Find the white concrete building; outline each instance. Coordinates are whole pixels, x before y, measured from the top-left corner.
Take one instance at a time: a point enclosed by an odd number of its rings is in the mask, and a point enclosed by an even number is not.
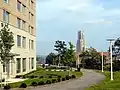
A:
[[[36,70],[36,0],[0,0],[0,30],[1,28],[1,23],[8,23],[9,25],[10,30],[13,32],[14,36],[14,44],[15,44],[13,48],[12,49],[12,53],[20,54],[20,56],[15,56],[14,59],[15,62],[14,63],[10,63],[9,72],[10,70],[10,76],[11,78],[17,76],[15,75],[20,75],[25,74],[31,71]],[[0,73],[4,74],[3,75],[4,78],[6,73],[5,70],[5,66],[1,64],[0,65]]]

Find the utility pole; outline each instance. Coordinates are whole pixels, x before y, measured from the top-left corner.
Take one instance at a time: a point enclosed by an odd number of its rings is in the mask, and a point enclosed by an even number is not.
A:
[[[112,41],[116,40],[114,39],[108,39],[106,40],[110,42],[110,52],[111,64],[111,82],[113,79],[113,67],[112,63],[113,65],[112,58]]]
[[[102,72],[105,72],[103,70],[104,64],[103,55],[103,51],[102,54]]]

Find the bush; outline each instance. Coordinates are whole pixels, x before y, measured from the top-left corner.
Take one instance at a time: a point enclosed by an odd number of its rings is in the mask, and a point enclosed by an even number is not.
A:
[[[22,83],[19,88],[26,88],[28,86],[24,83]]]
[[[66,76],[66,80],[69,80],[70,78],[67,74]]]
[[[5,82],[5,79],[2,79],[2,82]]]
[[[37,82],[33,82],[32,81],[31,86],[37,86],[38,85]]]
[[[69,76],[69,79],[72,79],[72,76]]]
[[[24,75],[25,76],[22,76],[23,79],[28,77]]]
[[[43,78],[43,76],[38,77],[41,78]]]
[[[49,76],[49,78],[52,78],[52,76]]]
[[[29,77],[32,79],[36,77],[33,75]]]
[[[40,81],[39,83],[38,81],[38,85],[45,85],[44,81]]]
[[[77,77],[74,75],[71,76],[73,80],[75,78]]]
[[[62,77],[62,81],[65,81],[67,79],[63,78]]]
[[[59,78],[61,78],[60,74],[58,77]]]
[[[11,89],[11,86],[9,85],[7,85],[3,87],[5,88],[3,89],[7,90]]]
[[[57,81],[60,82],[62,80],[59,78],[57,78]]]
[[[57,82],[56,79],[52,79],[52,83],[56,83]]]
[[[51,82],[52,81],[48,80],[47,79],[46,84],[51,84]]]

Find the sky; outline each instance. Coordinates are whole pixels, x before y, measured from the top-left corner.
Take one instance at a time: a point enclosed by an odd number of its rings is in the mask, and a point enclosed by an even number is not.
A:
[[[120,4],[119,6],[120,0],[37,0],[36,11],[37,16],[36,20],[37,24],[37,55],[46,55],[51,52],[54,52],[54,44],[56,40],[64,40],[67,42],[71,41],[74,45],[76,45],[77,37],[77,33],[79,30],[83,30],[85,35],[86,45],[88,47],[92,46],[93,47],[97,49],[99,51],[106,51],[108,48],[109,44],[106,40],[106,39],[111,38],[115,38],[120,37]]]

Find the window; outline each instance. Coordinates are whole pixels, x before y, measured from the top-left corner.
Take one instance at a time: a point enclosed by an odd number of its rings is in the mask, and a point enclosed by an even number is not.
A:
[[[31,40],[31,49],[34,49],[34,42],[35,41]]]
[[[19,18],[17,18],[17,21],[18,29],[22,28],[21,27],[21,19]]]
[[[31,27],[31,34],[33,34],[33,27]]]
[[[26,58],[23,58],[22,64],[23,72],[27,71],[26,70]]]
[[[31,58],[29,58],[29,71],[31,68]]]
[[[28,31],[30,34],[31,27],[29,24]]]
[[[22,12],[25,13],[25,10],[26,6],[22,4]]]
[[[31,13],[29,11],[29,20],[31,20]]]
[[[17,35],[17,46],[20,47],[21,45],[21,36]]]
[[[31,15],[31,21],[33,21],[33,19],[34,15],[32,13]]]
[[[29,38],[29,50],[31,46],[31,44],[30,46],[31,40]]]
[[[34,69],[34,58],[31,58],[31,68]]]
[[[4,10],[3,11],[3,21],[6,21],[4,22],[9,23],[9,12],[8,12]]]
[[[5,65],[3,63],[3,72],[5,72]]]
[[[10,1],[8,0],[4,0],[5,3],[8,3]]]
[[[22,20],[22,29],[25,30],[25,21]]]
[[[18,11],[21,11],[21,2],[17,1],[17,7]]]
[[[34,4],[32,0],[31,2],[31,8],[33,8],[33,4]]]
[[[23,37],[22,40],[22,47],[25,48],[26,48],[26,37]]]
[[[21,69],[21,61],[20,60],[22,59],[18,58],[17,57],[16,64],[16,68],[17,66],[16,72],[18,73],[22,72],[20,71]]]

